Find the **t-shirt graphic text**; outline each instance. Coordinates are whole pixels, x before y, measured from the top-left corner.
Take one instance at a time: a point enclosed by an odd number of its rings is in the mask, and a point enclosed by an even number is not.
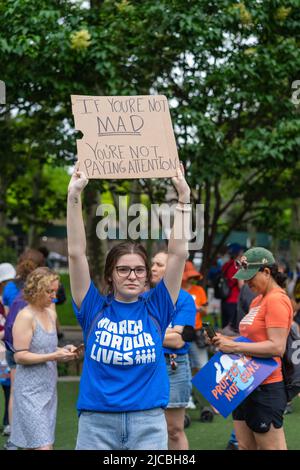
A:
[[[104,317],[99,320],[95,334],[94,344],[93,344],[90,355],[91,359],[101,363],[117,365],[141,365],[149,363],[154,363],[156,359],[155,343],[150,333],[144,331],[142,320],[124,320],[117,322],[112,322],[108,317]]]

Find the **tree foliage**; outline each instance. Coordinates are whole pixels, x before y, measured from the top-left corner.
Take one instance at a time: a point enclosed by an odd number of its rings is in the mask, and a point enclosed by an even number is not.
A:
[[[129,95],[133,94],[164,93],[170,100],[174,125],[181,158],[186,162],[188,179],[192,187],[194,200],[205,205],[204,269],[205,273],[233,228],[243,228],[248,221],[271,232],[281,230],[280,209],[289,207],[291,198],[299,197],[299,164],[300,124],[299,113],[291,101],[291,83],[298,78],[300,67],[300,14],[298,0],[246,0],[242,2],[231,0],[153,0],[91,1],[89,7],[86,3],[64,0],[0,0],[0,50],[1,78],[7,85],[7,106],[0,108],[1,166],[0,212],[17,210],[12,201],[24,185],[32,188],[32,195],[26,199],[30,205],[34,195],[40,203],[31,205],[32,209],[24,223],[35,223],[39,228],[44,216],[50,219],[64,210],[64,204],[45,205],[45,214],[39,205],[50,199],[42,168],[73,164],[75,156],[75,136],[69,94]],[[165,187],[162,182],[140,181],[140,191],[149,193],[150,200],[165,196]],[[119,191],[128,191],[127,183],[111,183]],[[217,231],[223,235],[219,245],[214,244]]]

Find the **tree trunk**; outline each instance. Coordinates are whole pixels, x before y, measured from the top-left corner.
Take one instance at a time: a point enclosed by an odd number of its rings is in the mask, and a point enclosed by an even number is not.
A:
[[[35,215],[36,211],[34,209],[33,211],[33,215],[30,227],[28,231],[28,239],[27,243],[30,249],[31,248],[38,248],[39,242],[39,234],[37,229],[37,225],[35,223]],[[33,195],[33,205],[36,206],[36,202],[34,201],[38,201],[39,197],[40,187],[43,169],[43,165],[38,165],[33,180],[32,179],[33,187],[32,193]]]
[[[201,271],[203,278],[202,282],[205,287],[207,283],[208,272],[214,260],[214,252],[213,245],[216,234],[217,228],[217,224],[219,209],[220,201],[219,194],[216,181],[213,190],[212,186],[209,182],[205,182],[205,199],[204,203],[205,207],[204,212],[204,237],[203,258],[202,262]],[[211,208],[213,204],[214,206],[214,212],[211,218]],[[212,195],[214,198],[214,205],[212,202]]]
[[[27,243],[29,248],[32,248],[37,249],[39,244],[39,234],[37,231],[36,225],[34,224],[32,224],[29,228],[28,232],[28,236]]]
[[[279,239],[276,237],[272,237],[271,247],[271,251],[276,259],[278,258],[279,248]]]
[[[248,243],[249,248],[257,245],[257,232],[255,226],[250,222],[248,222],[247,226],[248,238],[249,242]]]
[[[2,198],[2,194],[0,192],[0,230],[5,230],[7,227],[7,221],[5,209],[6,205],[5,199],[5,195],[4,194]]]
[[[292,201],[292,210],[291,227],[292,231],[294,234],[299,236],[300,230],[300,199],[297,199]],[[291,271],[297,270],[296,269],[296,265],[299,258],[300,260],[300,244],[299,240],[293,240],[292,238],[290,246],[290,267]]]

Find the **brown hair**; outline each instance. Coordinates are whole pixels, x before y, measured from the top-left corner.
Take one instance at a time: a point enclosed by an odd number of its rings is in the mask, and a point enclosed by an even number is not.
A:
[[[51,286],[52,282],[59,280],[59,276],[48,268],[43,266],[42,268],[38,268],[29,274],[26,280],[23,292],[23,296],[25,300],[29,303],[34,303],[39,297],[47,292]]]
[[[37,266],[35,262],[29,259],[24,259],[23,261],[19,262],[16,268],[16,276],[18,280],[25,282],[27,277],[33,270],[37,268]]]
[[[19,256],[18,263],[16,267],[16,276],[15,283],[19,288],[23,288],[23,285],[26,280],[28,275],[37,268],[45,265],[45,259],[43,255],[38,251],[34,249],[27,249]]]
[[[148,262],[147,252],[143,246],[137,243],[133,242],[123,242],[113,247],[108,253],[105,264],[104,273],[104,280],[106,284],[108,294],[109,293],[113,293],[113,286],[112,277],[113,271],[120,257],[124,255],[131,254],[136,254],[140,256],[143,260],[147,271],[146,276],[146,282],[150,284],[150,278],[151,274],[150,269]]]
[[[40,267],[45,266],[45,258],[43,254],[39,251],[34,249],[28,248],[20,255],[18,262],[18,264],[26,260],[30,260],[37,266],[35,267]]]

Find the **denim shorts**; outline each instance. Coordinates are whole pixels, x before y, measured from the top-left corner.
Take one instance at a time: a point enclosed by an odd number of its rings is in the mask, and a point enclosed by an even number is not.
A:
[[[13,351],[7,349],[6,352],[6,360],[7,364],[10,369],[15,369],[17,364],[16,363],[14,359],[14,352],[11,352]]]
[[[188,403],[191,392],[192,387],[191,378],[191,373],[189,359],[188,354],[182,354],[184,355],[179,355],[174,359],[178,366],[176,370],[171,369],[170,360],[168,356],[165,356],[167,367],[170,386],[170,391],[169,402],[167,408],[181,408],[185,407]]]
[[[79,423],[76,450],[167,450],[167,427],[163,408],[154,408],[147,410],[139,411],[110,413],[89,411],[82,411],[79,418]]]

